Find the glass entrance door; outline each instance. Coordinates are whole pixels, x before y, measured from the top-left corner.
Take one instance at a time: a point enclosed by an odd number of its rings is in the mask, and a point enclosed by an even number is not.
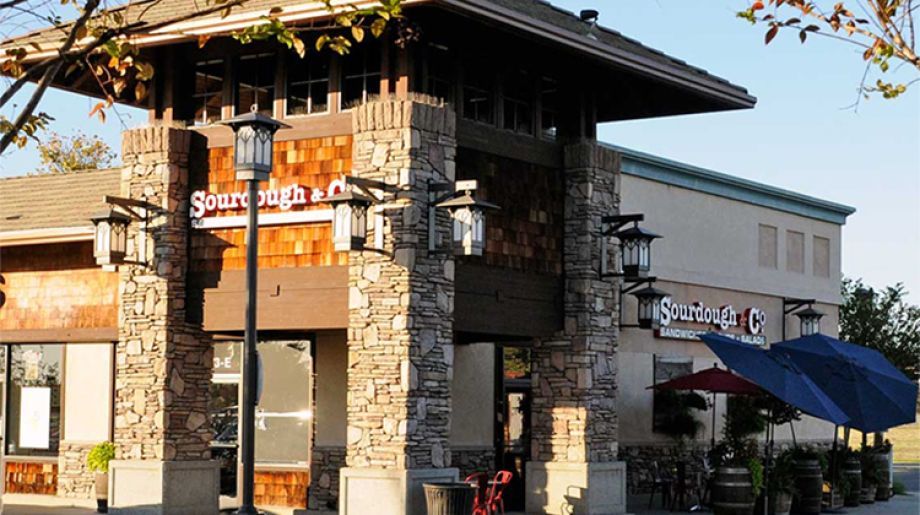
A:
[[[512,481],[504,494],[506,511],[520,511],[524,510],[525,481],[525,467],[530,455],[531,402],[530,349],[523,347],[506,347],[502,349],[503,359],[503,385],[500,405],[502,438],[499,453],[499,464],[502,469],[513,473]]]
[[[237,498],[238,470],[238,429],[240,386],[240,342],[219,342],[214,344],[214,358],[212,383],[210,387],[209,409],[213,434],[211,445],[212,459],[217,460],[220,467],[220,495]]]

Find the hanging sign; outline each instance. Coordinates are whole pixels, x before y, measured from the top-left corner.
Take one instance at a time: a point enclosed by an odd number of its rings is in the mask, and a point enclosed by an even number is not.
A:
[[[731,304],[715,307],[710,307],[701,302],[687,304],[675,303],[671,297],[665,297],[661,302],[661,310],[660,325],[655,334],[659,337],[686,340],[698,340],[698,336],[710,332],[716,332],[723,335],[749,344],[762,346],[766,344],[765,330],[766,314],[761,308],[749,307],[738,312]],[[705,328],[673,327],[674,321],[706,326]],[[729,331],[733,329],[741,329],[743,333]]]
[[[304,211],[290,211],[296,207],[304,207],[318,204],[325,198],[345,191],[346,185],[344,178],[332,180],[325,188],[310,188],[295,184],[258,191],[258,205],[259,209],[272,208],[281,211],[267,214],[260,214],[260,225],[275,225],[332,221],[332,209]],[[248,207],[248,195],[247,191],[228,193],[212,193],[205,190],[196,190],[191,194],[190,201],[191,205],[190,214],[192,226],[199,229],[241,227],[246,226],[246,216],[213,216],[219,213],[245,211]]]
[[[21,387],[21,406],[19,426],[19,447],[34,449],[47,449],[51,446],[49,440],[50,430],[51,394],[51,387]]]

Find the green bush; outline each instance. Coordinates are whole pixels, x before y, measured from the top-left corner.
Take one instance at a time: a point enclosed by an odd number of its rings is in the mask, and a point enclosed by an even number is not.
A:
[[[747,467],[751,473],[753,493],[755,499],[760,495],[764,482],[764,466],[760,459],[754,458],[748,461]]]
[[[772,463],[769,478],[769,491],[772,493],[780,492],[792,495],[796,494],[795,483],[796,478],[795,463],[795,451],[792,449],[787,449],[779,454]]]
[[[895,481],[892,486],[893,491],[894,495],[905,495],[906,493],[906,488],[905,484],[899,481]]]
[[[109,463],[115,456],[115,447],[113,443],[105,441],[107,442],[101,442],[94,446],[87,456],[87,465],[90,471],[108,473]]]

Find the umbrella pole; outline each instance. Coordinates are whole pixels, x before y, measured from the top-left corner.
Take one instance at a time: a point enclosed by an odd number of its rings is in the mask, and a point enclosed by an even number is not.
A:
[[[791,419],[789,422],[791,435],[793,443],[793,447],[797,449],[797,442],[794,427],[793,421]]]
[[[834,491],[837,487],[836,480],[837,478],[836,469],[838,465],[837,455],[838,443],[838,426],[835,424],[830,468],[831,476],[831,482],[832,486],[831,499],[833,502],[833,495]]]
[[[765,444],[764,472],[763,481],[763,494],[764,498],[763,505],[763,515],[768,515],[769,511],[769,483],[770,467],[772,455],[772,438],[771,433],[772,425],[772,408],[770,411],[770,415],[767,421]]]
[[[711,435],[710,450],[713,450],[715,446],[716,419],[716,394],[714,391],[712,394],[712,420]]]

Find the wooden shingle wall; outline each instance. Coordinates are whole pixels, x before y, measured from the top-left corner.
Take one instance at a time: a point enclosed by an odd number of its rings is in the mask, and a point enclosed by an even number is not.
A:
[[[262,184],[262,189],[277,189],[296,184],[306,188],[325,188],[333,181],[351,173],[352,138],[349,134],[341,136],[277,142],[274,147],[274,166],[270,180]],[[347,265],[347,253],[333,253],[330,222],[261,227],[259,237],[259,268],[271,268],[340,265]],[[241,228],[224,229],[193,229],[191,256],[192,271],[240,270],[245,268],[245,230]],[[232,146],[208,149],[208,164],[206,170],[193,170],[192,190],[207,190],[213,194],[245,192],[245,183],[235,181],[232,163],[233,155]],[[288,212],[322,209],[329,209],[328,205],[293,206]],[[218,213],[213,216],[245,216],[245,210]],[[279,208],[263,208],[259,214],[282,212]]]
[[[104,271],[94,263],[91,241],[43,245],[5,247],[0,250],[0,285],[5,301],[0,310],[0,330],[99,328],[115,327],[117,323],[117,305],[118,273]]]

